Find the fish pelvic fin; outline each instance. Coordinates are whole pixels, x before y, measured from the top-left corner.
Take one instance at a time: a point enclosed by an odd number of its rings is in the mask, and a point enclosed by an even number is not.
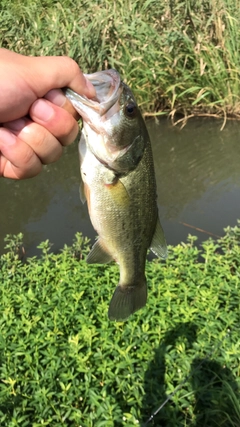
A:
[[[166,242],[164,234],[159,218],[158,217],[156,226],[155,231],[151,244],[150,248],[155,255],[162,258],[166,259],[168,255],[167,245]]]
[[[96,264],[94,263],[103,264],[108,263],[112,261],[113,260],[112,256],[108,253],[103,244],[101,240],[102,239],[98,239],[93,246],[91,250],[86,259],[86,262],[89,264]]]
[[[143,283],[128,286],[119,284],[116,289],[111,300],[108,312],[108,316],[110,320],[122,321],[126,320],[129,316],[146,305],[147,297],[147,287],[146,278],[144,277]]]

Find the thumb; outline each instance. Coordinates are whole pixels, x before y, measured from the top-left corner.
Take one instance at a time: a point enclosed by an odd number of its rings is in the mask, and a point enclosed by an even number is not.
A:
[[[43,97],[46,93],[52,89],[57,88],[69,87],[76,92],[85,95],[90,98],[95,97],[95,89],[89,80],[84,76],[77,63],[71,58],[64,56],[49,57],[26,57],[32,70],[30,82],[32,89],[37,96],[38,97]]]

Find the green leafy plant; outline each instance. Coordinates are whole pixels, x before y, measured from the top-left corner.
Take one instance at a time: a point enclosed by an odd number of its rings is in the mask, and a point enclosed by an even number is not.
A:
[[[225,236],[217,241],[209,239],[199,249],[195,244],[195,238],[190,236],[186,243],[169,248],[169,258],[164,262],[156,259],[147,262],[146,269],[149,290],[147,307],[131,316],[125,323],[110,322],[107,317],[108,304],[118,280],[118,267],[114,264],[103,266],[86,264],[85,257],[89,249],[89,240],[78,234],[72,246],[65,246],[59,254],[52,254],[48,240],[38,246],[42,251],[42,256],[20,260],[18,248],[23,245],[23,236],[6,236],[7,249],[0,259],[0,425],[4,427],[15,426],[81,426],[86,427],[152,425],[150,417],[172,392],[172,396],[153,418],[154,425],[175,427],[180,426],[239,426],[240,366],[239,322],[240,316],[239,262],[240,258],[240,226],[225,229]]]

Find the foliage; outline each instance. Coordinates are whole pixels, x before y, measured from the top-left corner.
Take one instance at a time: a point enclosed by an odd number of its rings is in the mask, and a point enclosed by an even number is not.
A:
[[[190,114],[210,114],[240,117],[240,65],[239,61],[240,39],[239,23],[240,19],[239,0],[166,0],[162,1],[150,0],[97,0],[81,1],[65,0],[60,2],[55,0],[14,0],[10,2],[2,0],[0,9],[1,45],[23,54],[38,55],[61,55],[66,54],[77,60],[84,71],[89,73],[101,69],[112,67],[117,69],[135,92],[144,111],[153,114],[169,113],[173,116],[180,112],[186,116]]]
[[[103,266],[86,264],[85,257],[89,249],[89,241],[78,234],[72,247],[65,246],[59,254],[51,253],[49,241],[39,244],[42,256],[20,260],[23,244],[23,235],[6,237],[6,253],[0,257],[0,329],[0,426],[5,427],[19,426],[24,427],[52,426],[115,427],[153,424],[147,421],[152,414],[188,375],[187,379],[154,418],[154,425],[174,427],[184,426],[207,427],[222,426],[227,427],[240,425],[240,362],[239,324],[240,314],[239,266],[240,262],[240,225],[233,228],[228,228],[224,237],[217,241],[207,240],[200,250],[195,244],[195,238],[190,235],[187,243],[169,248],[169,256],[166,262],[155,260],[147,262],[146,271],[149,288],[148,306],[132,316],[124,323],[110,322],[107,317],[108,304],[118,279],[118,267],[114,264]]]

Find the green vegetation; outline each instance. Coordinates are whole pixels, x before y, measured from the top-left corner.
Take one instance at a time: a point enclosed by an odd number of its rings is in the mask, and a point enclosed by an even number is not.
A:
[[[149,288],[148,306],[135,314],[125,323],[110,322],[107,317],[108,304],[118,279],[118,267],[114,264],[103,266],[86,264],[85,256],[89,249],[89,241],[78,234],[72,247],[65,246],[60,254],[52,254],[48,240],[39,245],[43,255],[20,261],[22,236],[7,237],[6,253],[0,257],[0,329],[0,427],[76,426],[89,427],[131,427],[135,425],[145,425],[150,416],[190,373],[190,376],[154,418],[154,425],[160,427],[240,427],[240,344],[239,340],[240,308],[239,268],[240,260],[240,223],[237,227],[227,229],[224,237],[217,241],[207,240],[199,250],[195,243],[196,238],[189,236],[188,243],[169,248],[169,256],[166,262],[155,260],[147,262],[146,271]]]
[[[91,72],[110,67],[116,68],[134,91],[144,112],[148,114],[169,114],[173,117],[177,112],[187,116],[197,114],[212,114],[218,116],[240,117],[240,63],[239,59],[240,43],[240,5],[238,0],[132,0],[97,0],[81,1],[65,0],[61,1],[51,0],[16,0],[10,1],[2,0],[0,6],[1,45],[23,54],[38,55],[60,55],[67,54],[76,60],[85,72]]]
[[[125,323],[110,322],[107,317],[108,304],[118,281],[118,267],[114,264],[103,266],[85,264],[85,258],[90,242],[79,234],[71,247],[65,246],[61,253],[54,254],[48,241],[40,244],[42,256],[21,260],[23,236],[7,237],[6,253],[0,257],[0,427],[66,427],[126,427],[152,425],[159,427],[240,427],[240,346],[239,337],[240,315],[240,225],[226,229],[226,235],[217,241],[207,240],[200,250],[195,244],[195,238],[190,236],[187,243],[169,248],[169,256],[166,262],[156,260],[147,262],[146,271],[149,288],[148,306],[135,314]],[[118,69],[135,93],[143,110],[147,114],[171,114],[182,113],[185,117],[196,114],[210,114],[240,118],[239,84],[240,80],[240,30],[240,2],[232,0],[162,0],[55,1],[51,0],[2,0],[0,6],[1,46],[23,54],[38,55],[68,55],[74,58],[86,73],[110,67]],[[164,402],[170,393],[174,394],[149,422],[149,418]]]

